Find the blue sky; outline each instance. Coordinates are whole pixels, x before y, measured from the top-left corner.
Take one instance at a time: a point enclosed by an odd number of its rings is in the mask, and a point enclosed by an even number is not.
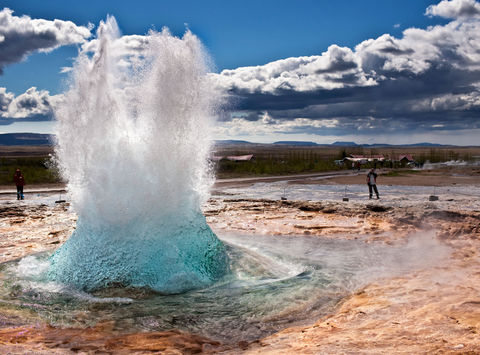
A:
[[[472,145],[480,130],[476,57],[464,54],[470,50],[474,52],[476,44],[467,44],[468,50],[458,51],[467,58],[472,79],[468,81],[457,54],[450,59],[448,50],[442,51],[441,46],[456,48],[464,45],[462,37],[474,36],[477,28],[479,3],[474,0],[451,0],[435,1],[413,0],[349,0],[323,1],[317,0],[277,1],[86,1],[78,2],[56,1],[7,0],[0,3],[0,9],[9,7],[17,17],[25,15],[32,19],[72,21],[79,28],[86,28],[90,23],[95,26],[109,14],[114,15],[124,35],[145,34],[152,28],[169,27],[173,34],[181,36],[187,27],[201,39],[212,57],[222,83],[236,102],[219,121],[218,138],[266,141],[302,139],[323,142],[338,140],[354,140],[358,142],[387,141],[411,143],[412,139]],[[33,87],[28,96],[30,101],[40,95],[47,99],[64,91],[66,75],[60,73],[62,67],[70,66],[82,41],[90,40],[83,31],[79,37],[50,45],[48,54],[40,52],[41,48],[25,52],[20,59],[0,59],[0,88],[4,88],[5,96],[11,103]],[[311,89],[295,84],[268,92],[259,87],[253,87],[242,78],[237,69],[249,66],[259,66],[263,68],[282,67],[278,60],[301,57],[317,58],[321,66],[327,56],[331,61],[345,60],[347,67],[331,73],[336,77],[310,76],[319,83]],[[49,116],[47,111],[38,109],[35,114],[10,108],[10,112],[4,112],[0,132],[6,132],[7,123],[25,120],[43,122]],[[425,41],[425,49],[431,44],[431,57],[415,44],[416,33],[406,37],[403,31],[418,28],[421,32],[418,42]],[[438,39],[442,31],[452,32],[447,25],[459,32],[443,43]],[[223,69],[230,69],[236,82],[223,80]],[[394,47],[387,49],[381,47],[380,52],[386,54],[382,58],[373,51],[388,42]],[[434,107],[430,109],[407,110],[402,107]],[[418,91],[414,96],[405,95],[405,90]],[[331,86],[324,83],[326,79],[340,84]],[[442,63],[425,68],[425,63]],[[445,63],[452,62],[452,67],[447,69]],[[441,84],[444,90],[433,89]],[[451,122],[446,119],[447,114],[452,116]],[[465,22],[470,28],[461,28]],[[459,102],[470,103],[460,107]],[[442,81],[448,74],[449,80]],[[376,43],[367,44],[370,39]]]

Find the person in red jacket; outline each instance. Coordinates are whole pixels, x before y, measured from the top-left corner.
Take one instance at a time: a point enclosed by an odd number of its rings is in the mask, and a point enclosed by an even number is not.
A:
[[[23,175],[20,170],[21,169],[16,169],[13,179],[16,185],[17,191],[17,200],[22,200],[24,199],[23,188],[25,184],[25,180]]]

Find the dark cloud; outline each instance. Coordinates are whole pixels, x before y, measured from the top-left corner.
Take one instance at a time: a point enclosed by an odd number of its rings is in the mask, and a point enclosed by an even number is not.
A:
[[[0,87],[0,120],[2,120],[2,124],[14,122],[16,120],[41,121],[49,120],[53,119],[53,108],[62,99],[63,95],[50,96],[48,91],[44,90],[37,91],[37,88],[33,87],[29,89],[24,93],[15,97],[14,93],[7,92],[6,88]]]
[[[14,16],[12,10],[5,8],[0,12],[0,75],[5,66],[14,63],[20,62],[28,55],[36,51],[48,52],[60,46],[66,45],[83,43],[91,35],[90,30],[86,27],[76,25],[72,22],[68,21],[56,20],[50,21],[42,19],[32,19],[27,16]]]
[[[21,99],[16,102],[16,105],[18,109],[24,109],[28,110],[35,109],[38,105],[37,101],[34,98],[30,97],[26,97]]]
[[[356,46],[354,51],[333,45],[326,52],[319,56],[291,58],[257,67],[241,68],[220,73],[216,78],[218,86],[227,90],[235,105],[234,110],[244,112],[243,121],[262,123],[267,111],[280,131],[283,123],[287,133],[344,134],[365,134],[389,131],[402,132],[442,130],[480,129],[480,17],[455,16],[457,19],[445,25],[423,29],[411,28],[404,31],[402,38],[396,38],[386,34],[375,39],[369,39]],[[427,13],[457,9],[460,15],[468,4],[471,14],[480,8],[480,2],[463,0],[443,1]],[[314,124],[327,120],[329,125]],[[235,122],[240,122],[238,114]]]
[[[0,87],[0,113],[8,110],[8,107],[10,103],[13,99],[14,97],[13,93],[10,93],[6,91],[6,88]]]
[[[327,68],[323,69],[319,69],[315,71],[316,74],[320,74],[337,73],[357,68],[357,63],[353,61],[344,60],[343,58],[336,58],[330,62]]]

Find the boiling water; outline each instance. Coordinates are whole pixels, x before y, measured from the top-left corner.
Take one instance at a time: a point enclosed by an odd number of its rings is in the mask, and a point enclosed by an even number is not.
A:
[[[86,327],[105,322],[112,324],[114,332],[160,331],[175,328],[207,336],[225,342],[257,339],[289,326],[318,318],[330,312],[341,299],[360,287],[379,278],[403,274],[413,269],[438,264],[448,256],[449,250],[435,241],[433,234],[425,238],[418,237],[408,245],[390,246],[347,240],[331,240],[318,237],[254,236],[229,235],[222,237],[227,248],[232,272],[209,287],[179,294],[163,295],[137,289],[112,288],[92,293],[87,293],[46,279],[43,272],[48,266],[48,255],[28,257],[20,261],[1,265],[0,277],[0,306],[28,312],[30,318],[34,316],[60,327]]]
[[[228,272],[228,264],[224,246],[209,228],[200,209],[212,181],[208,175],[207,157],[210,147],[210,129],[217,99],[208,82],[208,61],[201,44],[195,36],[187,32],[182,39],[174,37],[165,30],[159,33],[153,31],[143,37],[121,37],[114,18],[110,17],[100,24],[96,39],[81,51],[74,67],[69,91],[56,113],[58,124],[58,142],[56,151],[61,172],[67,181],[73,207],[78,215],[77,228],[71,237],[50,259],[49,278],[85,290],[93,290],[113,286],[146,287],[166,293],[175,293],[208,285]]]

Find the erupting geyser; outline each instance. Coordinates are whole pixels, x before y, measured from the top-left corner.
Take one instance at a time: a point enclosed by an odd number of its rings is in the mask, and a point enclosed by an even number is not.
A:
[[[131,36],[121,37],[114,18],[110,17],[99,25],[96,40],[83,47],[74,67],[70,89],[56,113],[58,124],[56,153],[62,173],[67,180],[73,207],[78,215],[77,228],[69,239],[51,258],[49,278],[87,290],[93,290],[111,286],[132,287],[146,287],[162,292],[173,293],[207,285],[228,272],[228,262],[224,247],[208,226],[200,208],[208,193],[210,178],[207,161],[211,141],[210,135],[213,113],[217,99],[208,82],[206,55],[199,40],[188,31],[182,39],[173,37],[166,29],[159,33],[152,31],[146,36]]]

